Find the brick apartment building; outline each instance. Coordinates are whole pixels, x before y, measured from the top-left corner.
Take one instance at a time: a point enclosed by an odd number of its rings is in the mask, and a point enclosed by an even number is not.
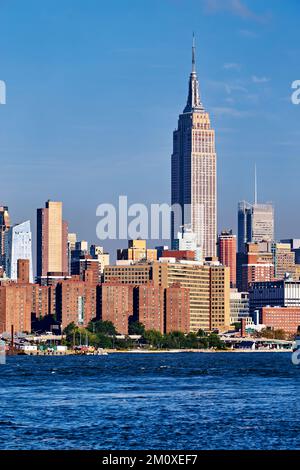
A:
[[[61,322],[62,329],[72,322],[79,326],[87,326],[92,319],[96,318],[97,310],[97,292],[94,284],[92,271],[85,271],[85,281],[80,280],[79,276],[74,276],[70,279],[65,280],[58,282],[55,289],[56,305],[56,319]]]

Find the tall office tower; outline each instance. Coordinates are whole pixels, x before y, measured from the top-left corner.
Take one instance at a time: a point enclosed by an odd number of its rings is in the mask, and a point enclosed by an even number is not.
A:
[[[70,276],[71,272],[71,267],[72,253],[75,249],[77,240],[77,234],[75,233],[68,233],[67,245],[68,257],[68,273]]]
[[[6,266],[6,273],[9,278],[15,281],[18,279],[18,260],[29,260],[29,280],[31,284],[33,281],[32,256],[32,236],[30,224],[30,221],[26,221],[22,223],[14,226],[10,228],[5,237]]]
[[[216,243],[217,231],[216,222],[217,218],[216,179],[216,162],[215,139],[214,131],[211,127],[209,114],[205,110],[200,100],[199,87],[195,66],[195,45],[193,40],[192,55],[192,71],[190,75],[188,97],[186,106],[179,117],[178,126],[173,135],[173,145],[171,182],[171,196],[172,206],[175,205],[181,209],[181,217],[176,211],[172,215],[171,237],[173,241],[180,230],[180,226],[190,224],[192,230],[196,235],[197,245],[203,247],[203,257],[211,257],[216,255]]]
[[[252,242],[270,241],[274,241],[274,209],[272,204],[255,204],[252,209],[251,226]]]
[[[47,276],[47,273],[68,273],[68,246],[67,239],[68,229],[67,222],[63,221],[62,216],[62,202],[47,201],[45,207],[37,210],[37,277]]]
[[[251,223],[251,204],[245,201],[238,202],[238,253],[246,253],[246,243],[251,242],[251,233],[250,229]]]
[[[232,288],[236,286],[236,235],[232,235],[232,231],[222,231],[218,239],[218,256],[221,264],[230,268],[230,285]]]
[[[256,203],[252,204],[243,201],[238,204],[238,253],[246,253],[246,243],[254,243],[264,241],[268,241],[270,242],[274,240],[274,208],[272,204],[260,204]]]
[[[7,206],[0,206],[0,266],[2,266],[5,270],[5,235],[9,229],[11,224],[9,215],[8,208]]]

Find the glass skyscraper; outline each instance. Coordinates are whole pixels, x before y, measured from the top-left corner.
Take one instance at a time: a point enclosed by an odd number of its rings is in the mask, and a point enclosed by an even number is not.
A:
[[[5,259],[5,236],[10,227],[10,218],[7,206],[0,206],[0,266],[1,266],[5,269],[6,260]]]
[[[17,261],[20,259],[29,260],[29,279],[32,284],[33,280],[32,257],[32,236],[31,232],[30,221],[26,221],[10,228],[5,237],[6,255],[6,276],[15,281],[17,280]]]

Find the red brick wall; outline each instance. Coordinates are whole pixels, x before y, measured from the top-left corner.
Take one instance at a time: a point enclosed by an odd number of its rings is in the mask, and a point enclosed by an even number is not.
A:
[[[155,287],[150,284],[148,285],[143,285],[135,287],[134,293],[135,297],[135,303],[136,314],[138,321],[144,325],[146,330],[155,330],[164,333],[164,289],[161,287]]]
[[[190,304],[189,289],[183,288],[179,286],[171,286],[165,290],[165,303],[166,325],[166,333],[169,333],[173,331],[179,331],[185,333],[189,333],[190,329]]]
[[[112,282],[101,284],[101,317],[102,321],[110,321],[114,324],[116,329],[119,334],[128,334],[128,325],[129,319],[133,314],[133,286],[129,285]]]
[[[298,326],[300,326],[300,307],[263,307],[261,310],[261,323],[265,325],[274,329],[281,329],[289,333],[296,334]]]
[[[12,285],[0,286],[0,332],[10,332],[13,324],[15,332],[31,332],[31,317],[32,295],[31,286],[26,285],[10,284]]]

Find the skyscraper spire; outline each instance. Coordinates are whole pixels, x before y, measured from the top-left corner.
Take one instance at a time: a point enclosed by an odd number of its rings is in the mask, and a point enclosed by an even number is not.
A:
[[[196,67],[196,62],[195,58],[196,56],[195,37],[193,32],[192,51],[192,71],[190,75],[189,83],[189,87],[188,98],[186,106],[183,113],[192,112],[204,112],[204,109],[200,99],[199,86],[197,78]]]
[[[195,62],[196,62],[195,57],[196,48],[195,47],[195,36],[193,32],[193,36],[192,51],[192,73],[196,73]]]

